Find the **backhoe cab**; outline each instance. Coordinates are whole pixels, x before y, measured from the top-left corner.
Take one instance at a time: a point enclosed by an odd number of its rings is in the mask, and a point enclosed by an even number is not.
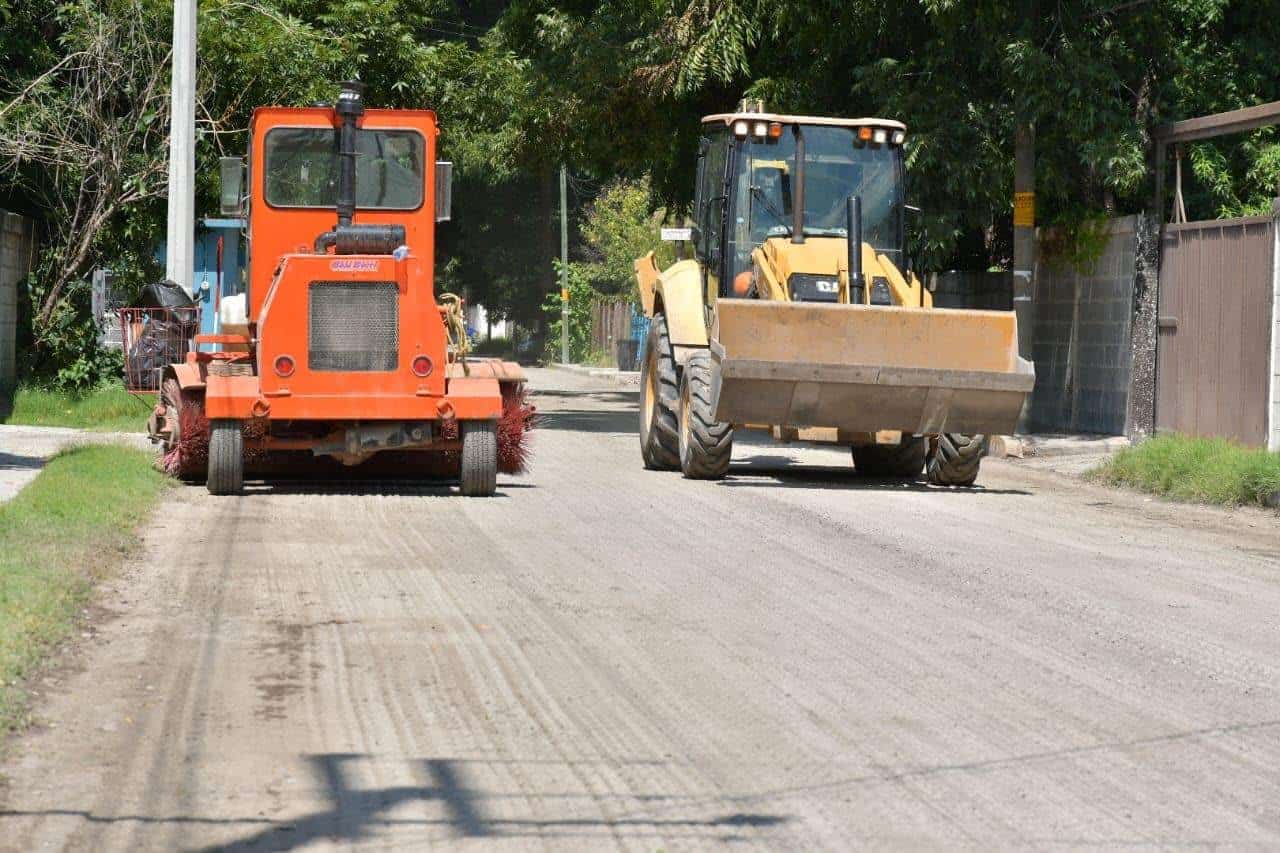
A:
[[[694,256],[659,272],[650,253],[635,263],[644,310],[654,319],[643,364],[640,434],[643,460],[648,468],[679,468],[689,477],[718,478],[728,471],[734,428],[762,428],[781,438],[849,444],[857,469],[872,476],[917,477],[925,468],[932,483],[969,486],[976,478],[987,434],[1012,431],[1035,377],[1031,364],[1017,356],[1015,316],[1010,312],[933,310],[932,295],[910,268],[905,243],[906,206],[903,190],[905,126],[892,120],[823,118],[744,111],[705,117],[695,188]]]

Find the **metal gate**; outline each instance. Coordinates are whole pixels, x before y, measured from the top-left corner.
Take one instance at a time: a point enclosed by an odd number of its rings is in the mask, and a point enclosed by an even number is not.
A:
[[[1156,430],[1227,438],[1257,446],[1266,442],[1272,307],[1274,226],[1271,217],[1250,218],[1165,225],[1162,238],[1159,288],[1159,332],[1157,351]]]

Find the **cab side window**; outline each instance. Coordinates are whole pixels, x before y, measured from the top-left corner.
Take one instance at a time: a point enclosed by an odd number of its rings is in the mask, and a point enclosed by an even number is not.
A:
[[[723,255],[723,220],[726,205],[725,178],[729,146],[729,136],[726,129],[711,133],[703,143],[703,154],[700,159],[695,214],[699,231],[698,252],[713,286],[718,282]]]

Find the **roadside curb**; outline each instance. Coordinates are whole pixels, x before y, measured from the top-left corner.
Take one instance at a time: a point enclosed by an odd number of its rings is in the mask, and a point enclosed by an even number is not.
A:
[[[617,385],[639,385],[639,371],[623,371],[616,368],[600,367],[552,362],[548,366],[553,369],[611,381]]]
[[[989,448],[990,456],[1019,458],[1030,457],[1043,458],[1055,458],[1092,455],[1110,455],[1130,446],[1130,440],[1121,436],[1067,435],[1032,435],[994,436],[990,439]]]

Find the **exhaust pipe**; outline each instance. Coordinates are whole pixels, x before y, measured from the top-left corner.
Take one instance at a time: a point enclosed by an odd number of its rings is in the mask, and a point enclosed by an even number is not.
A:
[[[850,303],[865,304],[865,277],[862,265],[862,240],[861,197],[855,194],[848,197],[846,204],[847,245],[848,259],[848,272],[850,291]]]
[[[337,205],[338,226],[351,225],[355,209],[356,179],[356,120],[365,113],[362,98],[365,85],[356,81],[346,81],[341,84],[341,90],[335,106],[335,112],[341,119],[339,156],[340,160]]]

